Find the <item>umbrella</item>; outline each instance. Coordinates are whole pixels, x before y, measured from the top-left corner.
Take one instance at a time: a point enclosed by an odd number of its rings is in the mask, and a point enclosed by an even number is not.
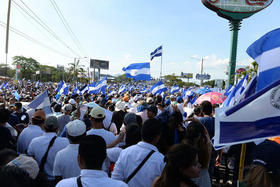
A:
[[[199,97],[196,101],[196,103],[200,104],[201,103],[204,101],[208,101],[212,103],[213,104],[218,104],[223,103],[223,102],[226,98],[227,97],[221,94],[222,93],[214,92],[209,92]]]

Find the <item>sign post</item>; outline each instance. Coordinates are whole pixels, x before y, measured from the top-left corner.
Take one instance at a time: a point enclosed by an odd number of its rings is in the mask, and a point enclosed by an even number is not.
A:
[[[234,79],[236,64],[237,51],[238,37],[238,32],[241,26],[241,23],[243,19],[247,18],[269,6],[273,1],[274,0],[202,0],[202,3],[208,8],[216,12],[219,16],[229,20],[230,24],[230,29],[232,33],[231,45],[230,56],[229,68],[228,81],[228,85],[230,84],[234,84]]]

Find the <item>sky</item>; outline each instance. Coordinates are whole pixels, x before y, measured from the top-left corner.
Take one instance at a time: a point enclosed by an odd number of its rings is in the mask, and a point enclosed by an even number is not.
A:
[[[173,74],[178,75],[182,72],[195,74],[200,73],[201,58],[205,58],[204,63],[204,72],[210,74],[212,79],[227,79],[225,72],[229,63],[231,35],[228,20],[221,18],[214,12],[208,9],[198,0],[71,0],[12,0],[10,26],[28,35],[48,48],[44,47],[15,34],[10,31],[9,44],[8,63],[11,64],[13,56],[20,55],[33,58],[42,64],[54,66],[61,65],[67,66],[77,58],[81,58],[81,63],[89,68],[89,59],[98,59],[110,61],[109,70],[101,70],[102,74],[118,75],[123,73],[122,68],[132,63],[149,62],[151,52],[161,45],[163,46],[163,54],[162,59],[163,75]],[[266,33],[279,27],[280,1],[274,0],[270,6],[243,21],[239,36],[237,58],[237,67],[248,66],[253,60],[247,55],[246,50],[252,43]],[[5,62],[5,40],[6,34],[5,29],[1,24],[6,23],[7,15],[8,0],[0,0],[0,64]],[[52,33],[52,35],[24,12],[20,7],[25,7],[26,4]],[[53,1],[56,3],[78,41],[71,36],[59,18],[53,5]],[[161,58],[157,57],[151,63],[151,75],[159,78]],[[200,82],[194,79],[190,81]]]

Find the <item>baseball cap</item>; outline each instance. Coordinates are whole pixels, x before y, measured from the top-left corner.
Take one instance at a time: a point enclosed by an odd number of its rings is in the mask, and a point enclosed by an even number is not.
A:
[[[277,143],[273,141],[267,140],[262,143],[258,145],[257,145],[253,151],[252,156],[253,160],[253,164],[257,165],[261,165],[265,167],[266,168],[268,172],[279,173],[280,173],[280,164],[279,160],[280,154],[280,144]]]
[[[118,101],[115,106],[115,111],[120,111],[125,109],[125,102],[119,101]]]
[[[47,116],[46,122],[45,120],[44,127],[45,127],[50,130],[54,130],[58,128],[58,122],[56,117],[54,116],[49,116],[48,118]]]
[[[70,99],[69,102],[71,104],[76,104],[76,101],[74,99]]]
[[[33,158],[22,154],[14,159],[15,160],[10,161],[7,165],[11,166],[15,166],[21,168],[27,172],[32,179],[35,179],[37,176],[39,172],[39,167],[37,163]]]
[[[129,101],[129,97],[127,96],[126,95],[123,99],[123,101],[128,102]]]
[[[105,116],[104,109],[100,107],[96,107],[92,109],[90,113],[90,115],[91,117],[96,119],[100,118],[104,118]]]
[[[80,120],[76,120],[69,122],[66,126],[66,127],[68,135],[72,136],[73,137],[79,136],[83,135],[86,131],[86,126],[84,122]]]
[[[32,117],[34,119],[40,120],[44,120],[45,122],[46,118],[46,115],[44,111],[42,110],[39,110],[35,111],[35,112]]]
[[[131,123],[137,123],[137,119],[136,114],[132,113],[127,113],[124,118],[124,123],[127,125]]]
[[[63,106],[62,110],[64,111],[68,111],[72,110],[72,105],[71,104],[67,104]]]

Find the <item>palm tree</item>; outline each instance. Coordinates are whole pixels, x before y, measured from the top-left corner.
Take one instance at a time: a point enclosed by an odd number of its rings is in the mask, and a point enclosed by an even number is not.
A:
[[[79,75],[83,75],[85,73],[84,66],[80,64],[80,60],[74,60],[74,62],[72,63],[67,64],[70,65],[69,69],[69,73],[73,76],[72,79],[72,80],[76,80],[77,83],[78,77]]]

